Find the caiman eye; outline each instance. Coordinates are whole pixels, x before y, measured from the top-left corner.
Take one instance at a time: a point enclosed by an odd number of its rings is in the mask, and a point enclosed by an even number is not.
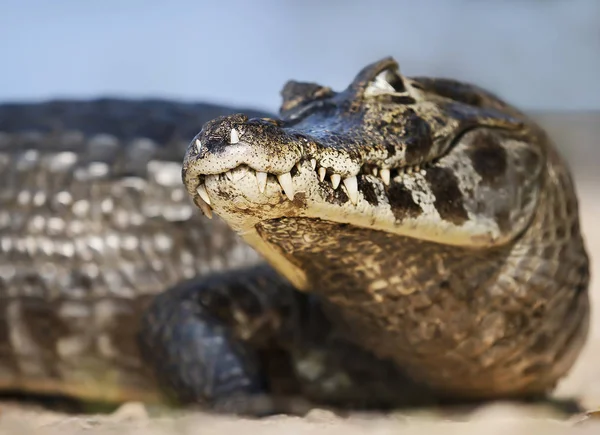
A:
[[[367,87],[365,91],[366,96],[381,94],[398,93],[403,93],[408,92],[401,76],[395,69],[386,69],[377,75]]]

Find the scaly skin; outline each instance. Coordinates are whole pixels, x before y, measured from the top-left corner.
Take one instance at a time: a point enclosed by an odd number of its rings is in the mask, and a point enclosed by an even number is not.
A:
[[[580,231],[577,200],[569,170],[543,131],[520,112],[486,91],[450,80],[402,77],[390,58],[364,68],[346,90],[337,93],[320,85],[291,82],[283,90],[284,100],[280,120],[251,119],[243,115],[224,116],[206,124],[189,146],[184,162],[184,182],[195,203],[205,212],[219,215],[299,291],[314,294],[339,335],[402,370],[441,397],[475,399],[533,396],[548,393],[572,366],[587,336],[589,313],[588,293],[589,265]]]
[[[219,220],[208,221],[197,214],[181,183],[181,161],[188,142],[204,123],[217,116],[234,113],[236,109],[204,104],[184,104],[153,100],[138,101],[104,99],[92,101],[54,101],[42,103],[0,105],[0,389],[34,393],[65,394],[84,399],[107,401],[140,400],[151,401],[162,400],[151,373],[140,359],[137,342],[141,315],[154,295],[184,280],[205,275],[210,272],[244,266],[256,262],[256,254],[246,246]]]

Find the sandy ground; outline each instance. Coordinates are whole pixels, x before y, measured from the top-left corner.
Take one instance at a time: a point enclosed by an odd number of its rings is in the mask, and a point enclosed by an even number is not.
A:
[[[466,411],[427,409],[397,412],[387,415],[374,415],[358,414],[345,418],[339,417],[326,410],[313,410],[304,418],[281,416],[258,420],[243,419],[197,413],[164,416],[147,409],[142,404],[134,403],[125,404],[116,412],[110,415],[69,415],[22,406],[22,404],[6,403],[0,405],[0,434],[10,433],[71,434],[99,434],[120,433],[161,435],[198,433],[223,435],[232,433],[277,434],[284,432],[288,434],[356,434],[368,432],[379,435],[396,433],[409,434],[504,434],[510,431],[515,434],[600,434],[600,417],[566,416],[547,406],[504,403],[490,404]],[[590,290],[593,308],[590,336],[582,355],[571,372],[558,387],[554,396],[561,398],[577,398],[588,410],[600,409],[600,316],[597,311],[600,306],[600,280],[596,276],[600,266],[600,198],[597,191],[600,186],[600,171],[594,170],[600,155],[600,114],[559,116],[547,114],[541,118],[572,163],[578,184],[583,229],[592,261],[592,283]]]

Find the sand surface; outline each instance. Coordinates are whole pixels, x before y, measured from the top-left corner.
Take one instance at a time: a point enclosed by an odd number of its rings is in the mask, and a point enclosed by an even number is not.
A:
[[[259,420],[244,419],[199,413],[184,413],[168,416],[157,414],[138,403],[127,403],[112,415],[68,415],[11,402],[0,404],[0,433],[85,434],[125,433],[134,434],[266,434],[360,434],[369,432],[377,435],[398,434],[507,434],[511,432],[515,434],[600,434],[600,418],[565,415],[548,406],[504,403],[489,404],[468,410],[441,410],[425,409],[396,412],[388,415],[358,414],[343,418],[324,410],[314,409],[305,418],[280,416]],[[590,289],[592,304],[592,324],[588,342],[580,358],[571,372],[560,384],[554,395],[559,398],[576,398],[589,410],[600,409],[600,307],[600,280],[596,276],[600,268],[600,171],[595,168],[600,157],[600,114],[585,114],[562,116],[549,114],[540,116],[572,164],[578,184],[583,230],[592,260],[592,283]]]

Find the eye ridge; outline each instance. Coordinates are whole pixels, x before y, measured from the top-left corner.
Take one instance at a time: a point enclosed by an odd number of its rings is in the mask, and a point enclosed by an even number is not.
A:
[[[390,69],[386,69],[375,76],[369,83],[365,90],[365,97],[378,97],[384,95],[408,94],[408,90],[405,85],[403,78],[396,70]]]
[[[397,93],[403,93],[407,92],[407,90],[402,79],[396,72],[391,70],[387,70],[386,79],[386,80],[394,89]]]

